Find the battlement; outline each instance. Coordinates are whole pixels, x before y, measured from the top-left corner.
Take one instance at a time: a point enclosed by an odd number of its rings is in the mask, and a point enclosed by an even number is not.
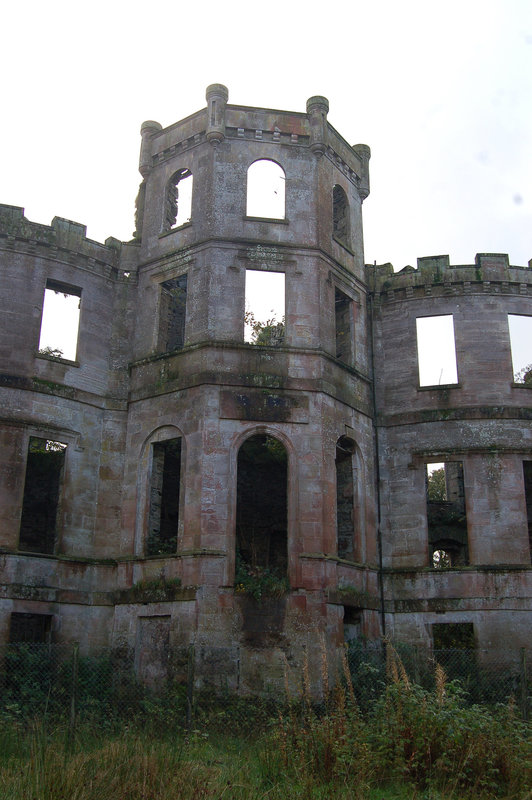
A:
[[[229,94],[226,87],[220,84],[212,84],[206,90],[207,107],[165,128],[155,121],[145,121],[141,127],[142,142],[139,169],[144,178],[153,168],[205,142],[217,146],[226,139],[246,142],[308,148],[318,157],[325,155],[337,165],[352,182],[356,185],[363,200],[369,193],[369,170],[370,148],[365,144],[350,145],[331,125],[327,119],[329,104],[327,98],[320,96],[310,97],[306,105],[306,113],[227,104]]]
[[[479,291],[488,292],[507,292],[513,294],[532,294],[532,259],[528,262],[528,266],[510,266],[508,254],[495,253],[477,253],[474,265],[450,265],[448,255],[440,255],[417,258],[417,268],[407,266],[395,273],[391,263],[380,265],[366,265],[366,276],[369,289],[376,295],[380,295],[382,299],[400,299],[403,295],[407,297],[422,294],[442,294]]]
[[[61,260],[61,253],[75,254],[84,259],[109,266],[117,266],[123,244],[114,237],[108,237],[103,244],[87,238],[85,225],[59,217],[54,217],[50,226],[30,221],[25,216],[23,207],[0,204],[0,248],[16,249],[19,247],[23,249],[32,248],[36,255],[50,255]]]

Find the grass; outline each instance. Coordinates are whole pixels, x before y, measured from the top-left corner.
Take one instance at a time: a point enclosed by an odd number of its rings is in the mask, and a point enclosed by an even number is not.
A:
[[[185,731],[179,715],[166,703],[154,704],[140,716],[112,722],[106,718],[79,719],[73,732],[67,722],[44,715],[30,725],[7,714],[0,721],[0,799],[7,800],[250,800],[470,800],[532,800],[532,743],[529,726],[521,721],[512,704],[492,708],[467,704],[459,683],[448,681],[442,668],[437,665],[433,690],[429,691],[411,682],[394,650],[389,648],[387,688],[369,709],[360,710],[346,662],[343,684],[330,691],[321,706],[312,705],[309,693],[283,705],[255,705],[248,699],[236,697],[223,704],[211,696],[197,710],[194,730]]]

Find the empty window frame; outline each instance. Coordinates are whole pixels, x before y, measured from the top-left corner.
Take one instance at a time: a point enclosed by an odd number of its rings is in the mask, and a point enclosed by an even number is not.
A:
[[[81,297],[81,289],[54,281],[50,280],[46,284],[43,305],[39,346],[39,354],[75,361],[77,352]]]
[[[237,568],[255,572],[267,570],[281,578],[286,576],[288,567],[287,546],[287,487],[288,465],[287,452],[282,443],[272,436],[259,434],[248,438],[240,448],[237,461],[237,502],[236,527]]]
[[[267,159],[261,159],[251,164],[247,173],[247,203],[246,212],[247,216],[271,219],[285,219],[285,173],[281,166],[275,162]]]
[[[435,568],[462,566],[469,563],[466,512],[462,461],[432,463],[426,464],[426,499],[428,534],[431,565]]]
[[[163,232],[168,232],[191,221],[193,177],[190,169],[184,168],[175,172],[167,183],[164,210],[163,226],[162,227]]]
[[[336,513],[337,535],[337,553],[339,558],[354,561],[355,557],[355,489],[353,467],[353,456],[355,449],[355,443],[348,436],[342,436],[337,440],[335,461],[336,473]]]
[[[345,363],[351,365],[353,362],[353,305],[352,300],[337,288],[335,288],[335,353],[336,357]]]
[[[453,318],[452,314],[439,316],[421,317],[416,319],[417,333],[417,345],[419,376],[419,386],[431,386],[455,384],[458,382]]]
[[[181,468],[181,438],[176,438],[152,444],[152,460],[148,525],[148,533],[146,547],[146,555],[151,556],[170,554],[176,553],[177,547],[177,539],[179,519]]]
[[[361,639],[362,633],[362,609],[348,606],[343,606],[343,626],[344,642],[348,643],[352,641]]]
[[[278,346],[284,344],[285,332],[285,273],[253,270],[246,270],[245,285],[245,311],[244,340],[250,344],[268,346]]]
[[[343,188],[336,184],[333,189],[332,205],[333,221],[333,236],[345,246],[349,246],[349,206],[347,196]]]
[[[474,627],[473,623],[434,623],[432,627],[433,646],[435,651],[448,650],[475,650],[475,640]]]
[[[161,284],[161,290],[159,316],[159,327],[158,346],[159,352],[168,352],[182,348],[185,341],[186,305],[187,295],[187,274],[166,281]]]
[[[50,554],[54,552],[56,536],[58,508],[65,456],[67,445],[61,442],[34,437],[30,437],[28,450],[19,539],[19,549],[24,551]]]
[[[511,314],[508,317],[514,381],[518,383],[532,387],[532,316],[517,315]]]
[[[52,615],[28,613],[22,613],[12,612],[10,618],[10,625],[9,642],[14,644],[25,643],[37,644],[50,642],[51,638],[51,627]]]
[[[524,461],[523,464],[525,495],[526,506],[527,512],[528,532],[531,561],[532,561],[532,461]]]

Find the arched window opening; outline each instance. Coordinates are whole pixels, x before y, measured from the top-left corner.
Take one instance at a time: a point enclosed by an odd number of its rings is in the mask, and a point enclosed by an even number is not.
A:
[[[435,568],[441,569],[468,564],[468,544],[463,469],[462,462],[430,463],[426,465],[426,485],[427,519],[431,565]]]
[[[279,578],[286,577],[288,564],[287,553],[287,452],[281,442],[269,435],[255,435],[245,441],[239,450],[238,457],[236,533],[237,565],[259,576],[267,570]]]
[[[349,243],[349,207],[346,193],[341,186],[335,185],[333,189],[333,235],[341,242],[346,245]]]
[[[180,481],[181,467],[181,437],[152,444],[152,464],[150,490],[150,501],[148,523],[148,533],[146,547],[146,555],[151,556],[175,553],[177,548],[177,537],[179,518]]]
[[[19,550],[39,553],[52,554],[55,549],[59,506],[67,444],[57,441],[30,436],[27,457],[25,481],[20,525]]]
[[[191,171],[186,169],[181,169],[174,173],[167,184],[167,188],[165,202],[163,226],[163,232],[169,231],[190,221],[191,217],[192,189],[193,179]]]
[[[355,546],[354,542],[355,526],[355,490],[353,476],[353,455],[355,451],[355,442],[347,436],[341,436],[336,445],[336,513],[337,535],[337,553],[339,558],[350,560],[355,560]]]
[[[275,219],[285,219],[285,173],[281,166],[274,161],[263,159],[253,162],[248,169],[247,178],[247,216]]]

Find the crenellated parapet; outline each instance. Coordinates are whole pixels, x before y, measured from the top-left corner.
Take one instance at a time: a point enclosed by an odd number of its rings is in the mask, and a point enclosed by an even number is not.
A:
[[[24,216],[24,208],[0,204],[0,250],[17,251],[37,257],[50,258],[58,262],[73,263],[107,274],[119,265],[123,244],[113,237],[107,238],[104,245],[86,237],[86,226],[60,217],[54,217],[50,226],[30,221]]]
[[[216,146],[226,140],[240,140],[267,143],[290,148],[297,147],[309,148],[318,158],[324,155],[338,167],[359,190],[360,197],[364,199],[369,193],[369,170],[370,148],[363,144],[350,146],[331,125],[327,119],[329,104],[327,98],[318,95],[308,99],[306,113],[294,112],[228,104],[228,89],[220,84],[213,84],[206,89],[208,107],[166,128],[153,121],[144,122],[141,129],[142,141],[139,169],[145,178],[154,167],[193,149],[207,141]]]
[[[525,266],[510,265],[508,254],[479,253],[475,257],[475,263],[471,265],[450,265],[448,255],[430,256],[417,259],[417,268],[407,266],[395,273],[391,263],[380,265],[366,265],[366,275],[368,287],[375,297],[375,302],[389,302],[424,296],[441,296],[457,294],[504,294],[532,296],[532,260]]]

